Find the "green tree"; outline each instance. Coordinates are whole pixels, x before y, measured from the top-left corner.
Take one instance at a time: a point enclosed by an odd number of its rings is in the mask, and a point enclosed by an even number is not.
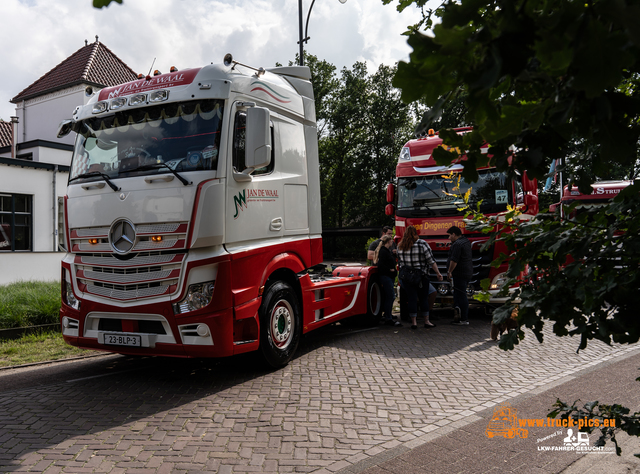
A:
[[[396,69],[382,64],[374,74],[369,75],[365,63],[356,63],[351,69],[344,67],[337,82],[326,78],[324,83],[332,85],[332,91],[324,95],[316,94],[316,108],[322,110],[322,118],[319,122],[319,144],[321,171],[323,222],[324,227],[363,226],[379,226],[389,222],[389,218],[384,214],[386,185],[393,178],[399,152],[404,143],[411,137],[415,122],[415,115],[411,108],[401,101],[399,91],[391,85]],[[322,96],[322,103],[317,103]],[[314,90],[318,88],[314,82]]]

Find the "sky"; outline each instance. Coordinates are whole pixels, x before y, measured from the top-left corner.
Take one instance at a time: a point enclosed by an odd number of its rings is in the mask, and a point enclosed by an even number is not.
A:
[[[285,65],[294,59],[298,50],[298,2],[294,0],[124,0],[122,4],[112,3],[108,8],[98,9],[92,7],[92,0],[0,0],[0,58],[4,70],[0,84],[0,117],[6,121],[15,113],[15,106],[8,101],[86,44],[95,42],[95,37],[136,72],[147,74],[155,58],[154,68],[166,73],[172,65],[182,69],[223,62],[225,53],[231,53],[236,61],[256,67],[272,67],[278,62]],[[411,49],[402,35],[408,25],[418,22],[420,11],[411,7],[398,14],[395,4],[383,5],[381,0],[348,0],[343,5],[337,0],[316,0],[310,16],[306,51],[335,65],[339,70],[360,61],[366,62],[369,72],[373,73],[381,64],[392,65],[401,60],[407,60]],[[303,22],[312,0],[303,0]]]

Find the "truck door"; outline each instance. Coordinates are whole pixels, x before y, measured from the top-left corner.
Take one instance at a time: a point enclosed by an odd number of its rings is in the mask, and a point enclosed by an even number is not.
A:
[[[230,123],[230,155],[228,159],[228,174],[226,222],[226,241],[228,245],[253,246],[252,240],[257,245],[265,245],[265,241],[278,238],[283,235],[284,225],[283,183],[280,174],[276,171],[277,163],[275,148],[276,148],[273,121],[271,125],[271,161],[268,166],[254,170],[250,178],[241,176],[245,168],[246,118],[246,108],[236,103],[233,108]]]

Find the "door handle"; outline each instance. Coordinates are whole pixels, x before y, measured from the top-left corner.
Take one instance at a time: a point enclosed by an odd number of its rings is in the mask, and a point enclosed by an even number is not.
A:
[[[270,230],[273,231],[279,231],[282,229],[283,221],[281,217],[273,218],[270,224]]]

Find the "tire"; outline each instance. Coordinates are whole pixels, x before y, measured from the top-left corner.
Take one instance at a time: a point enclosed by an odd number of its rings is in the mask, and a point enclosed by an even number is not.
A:
[[[372,324],[378,322],[382,314],[382,289],[378,278],[375,275],[370,278],[367,293],[367,317],[371,322]]]
[[[269,367],[277,369],[286,366],[292,358],[298,346],[302,330],[302,321],[300,307],[297,296],[290,285],[281,281],[279,281],[269,286],[265,292],[259,312],[260,324],[260,351],[264,360]]]

